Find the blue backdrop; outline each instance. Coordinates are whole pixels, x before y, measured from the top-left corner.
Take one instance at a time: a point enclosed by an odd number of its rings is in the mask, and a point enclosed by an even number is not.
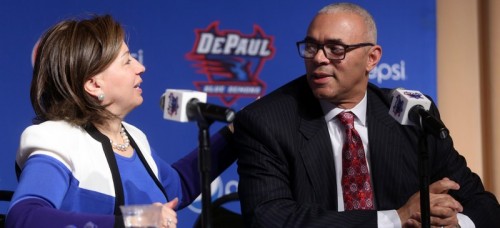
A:
[[[178,123],[164,120],[162,111],[159,107],[159,100],[166,88],[198,90],[209,92],[208,102],[228,106],[238,110],[254,100],[305,72],[303,61],[297,54],[295,42],[303,39],[309,22],[319,8],[333,1],[317,0],[313,1],[299,0],[279,1],[257,0],[251,1],[195,0],[143,1],[62,0],[30,1],[2,0],[0,4],[0,77],[2,81],[0,88],[4,95],[0,102],[2,109],[2,118],[0,134],[1,155],[0,164],[0,189],[14,190],[16,186],[14,162],[20,134],[31,122],[33,115],[29,99],[29,87],[32,75],[32,51],[39,37],[49,27],[62,19],[93,13],[97,14],[110,13],[123,24],[129,36],[128,42],[130,50],[147,68],[142,84],[144,103],[130,114],[125,120],[142,129],[148,136],[151,144],[167,162],[173,162],[197,146],[197,126],[193,123]],[[374,1],[368,0],[353,1],[370,10],[378,25],[379,43],[383,48],[382,61],[370,76],[371,81],[383,87],[402,87],[421,91],[436,99],[436,0],[409,1],[389,0]],[[237,190],[238,180],[235,164],[212,185],[213,199]],[[201,208],[199,201],[179,213],[180,227],[191,227]],[[211,128],[212,134],[223,125],[214,123]],[[2,204],[0,210],[5,211],[6,206]]]

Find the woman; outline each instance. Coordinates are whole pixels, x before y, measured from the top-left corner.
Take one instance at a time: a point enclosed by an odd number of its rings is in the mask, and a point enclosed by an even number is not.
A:
[[[162,204],[162,227],[175,227],[177,223],[176,210],[188,205],[200,194],[197,149],[171,166],[163,161],[152,151],[143,132],[137,128],[123,121],[126,115],[143,102],[140,85],[145,67],[132,57],[124,40],[125,36],[122,27],[108,15],[79,20],[68,20],[60,22],[48,30],[41,38],[36,56],[31,89],[31,102],[38,119],[44,120],[40,123],[29,127],[23,132],[16,160],[19,182],[8,213],[6,223],[8,227],[118,227],[124,225],[119,206],[137,204]],[[212,137],[212,176],[213,180],[237,158],[231,152],[226,140],[231,133],[226,127]]]

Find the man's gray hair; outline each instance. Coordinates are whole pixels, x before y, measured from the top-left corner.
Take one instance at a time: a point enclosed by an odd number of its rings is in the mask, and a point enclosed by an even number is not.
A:
[[[375,22],[371,14],[362,7],[355,4],[349,3],[334,3],[324,7],[318,11],[318,14],[326,14],[342,12],[347,13],[352,13],[358,15],[363,18],[365,24],[367,28],[367,34],[368,42],[372,42],[376,44],[377,42],[377,30]]]

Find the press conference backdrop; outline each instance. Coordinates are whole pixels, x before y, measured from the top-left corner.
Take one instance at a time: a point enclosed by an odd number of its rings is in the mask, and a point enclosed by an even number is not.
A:
[[[91,14],[111,14],[124,25],[128,35],[127,41],[132,54],[147,67],[142,84],[144,103],[126,117],[127,121],[141,128],[148,136],[152,147],[168,162],[174,162],[197,146],[198,129],[196,123],[179,123],[163,120],[159,101],[166,88],[188,89],[209,92],[208,101],[215,104],[227,106],[237,110],[305,72],[303,60],[298,56],[295,42],[303,39],[309,22],[319,9],[332,1],[316,0],[312,1],[300,0],[277,1],[261,0],[246,1],[210,0],[126,1],[78,0],[13,1],[1,0],[0,5],[0,90],[3,94],[0,102],[2,121],[0,131],[0,189],[14,190],[16,186],[14,162],[21,132],[29,125],[34,116],[29,99],[29,85],[31,80],[33,53],[40,35],[50,26],[63,19]],[[370,75],[370,81],[384,87],[402,87],[421,91],[435,98],[436,92],[436,0],[411,1],[391,0],[353,0],[370,11],[378,24],[378,42],[383,48],[382,60]],[[237,190],[238,178],[234,164],[212,184],[213,199]],[[188,208],[179,212],[180,227],[190,227],[200,212],[201,204],[198,200]],[[224,125],[216,123],[210,129],[212,134]],[[2,212],[6,210],[6,205],[1,205]]]

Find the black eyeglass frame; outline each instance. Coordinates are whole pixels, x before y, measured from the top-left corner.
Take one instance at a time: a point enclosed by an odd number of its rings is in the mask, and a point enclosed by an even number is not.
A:
[[[326,58],[330,60],[343,60],[348,52],[361,47],[370,46],[375,46],[375,44],[366,42],[362,43],[353,44],[349,45],[340,43],[333,43],[321,44],[305,40],[304,40],[296,42],[296,44],[299,54],[299,56],[305,59],[313,59],[316,54],[317,54],[319,50],[322,50]],[[326,51],[324,47],[330,45],[335,45],[342,46],[344,51],[342,57],[340,58],[329,58]],[[310,57],[305,57],[301,51],[301,47],[300,46],[304,44],[312,44],[316,45],[316,52]]]

